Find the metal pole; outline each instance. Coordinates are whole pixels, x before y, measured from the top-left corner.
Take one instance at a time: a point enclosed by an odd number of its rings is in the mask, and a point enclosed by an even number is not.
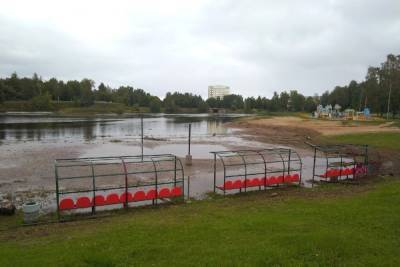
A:
[[[121,159],[121,161],[123,166],[125,177],[125,199],[124,204],[123,202],[125,208],[128,208],[128,174],[126,165],[124,160],[122,156]]]
[[[340,175],[339,180],[340,180],[342,175],[343,163],[343,156],[344,155],[340,154],[340,160],[341,158],[340,164],[339,177]]]
[[[177,172],[177,160],[175,155],[174,160],[174,187],[176,187],[176,180],[177,176],[176,178]]]
[[[191,123],[189,123],[189,129],[188,144],[188,155],[191,155]]]
[[[59,198],[59,186],[58,175],[57,162],[55,162],[55,175],[56,189],[56,193],[57,209],[57,217],[60,222],[60,215]]]
[[[191,147],[191,123],[189,123],[188,140],[188,154],[186,156],[185,164],[189,166],[192,165]]]
[[[96,190],[95,177],[95,173],[93,164],[93,160],[90,161],[91,165],[92,181],[93,192],[92,195],[93,199],[92,214],[95,214],[96,212],[96,200],[95,202],[96,196]]]
[[[291,163],[291,149],[289,149],[288,162],[288,170],[287,174],[290,175],[290,171],[291,165],[290,167]],[[285,181],[285,175],[283,181],[284,183]]]
[[[189,203],[190,200],[190,176],[188,176],[187,181],[187,199]]]
[[[214,186],[213,190],[215,194],[216,190],[216,153],[214,153],[214,178],[213,176],[214,180]]]
[[[144,148],[144,137],[143,122],[143,117],[142,113],[140,117],[141,123],[141,154],[142,160],[143,162]]]
[[[314,150],[314,154],[313,165],[313,171],[312,184],[312,188],[314,184],[315,171],[316,163],[316,157],[317,149],[315,146]]]

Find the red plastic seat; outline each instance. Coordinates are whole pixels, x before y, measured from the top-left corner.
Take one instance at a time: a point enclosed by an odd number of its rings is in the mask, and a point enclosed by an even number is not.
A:
[[[284,183],[291,183],[292,181],[292,175],[285,175],[284,178]]]
[[[233,183],[232,188],[235,189],[239,189],[243,187],[244,185],[244,180],[243,182],[240,180],[235,180]]]
[[[76,208],[85,208],[92,207],[92,202],[90,198],[85,196],[86,197],[79,197],[76,202]]]
[[[284,181],[284,177],[282,176],[278,176],[276,179],[276,180],[278,184],[282,184]]]
[[[158,198],[167,198],[171,196],[171,193],[169,188],[162,188],[159,192],[158,196],[160,197]]]
[[[245,179],[243,182],[243,187],[252,187],[251,180],[249,179]]]
[[[121,203],[125,203],[126,201],[131,202],[133,201],[133,197],[131,193],[129,191],[126,195],[126,192],[125,192],[120,195],[120,199],[119,199]]]
[[[156,192],[157,194],[156,190],[152,189],[148,191],[146,195],[146,199],[148,200],[152,200],[156,198]]]
[[[335,176],[335,170],[330,169],[328,170],[327,171],[325,175],[327,177],[331,177]]]
[[[291,181],[294,182],[299,182],[300,178],[299,174],[295,173],[297,174],[292,175],[292,177]]]
[[[263,184],[261,180],[262,179],[257,178],[254,178],[250,181],[250,185],[253,187],[255,187],[263,185]]]
[[[142,201],[146,199],[146,195],[144,191],[139,191],[135,192],[133,199],[133,201]]]
[[[106,197],[106,204],[110,205],[115,204],[121,203],[120,202],[118,194],[114,193],[111,194]]]
[[[268,178],[267,179],[267,185],[272,186],[270,185],[275,185],[277,184],[277,180],[276,177],[272,176]]]
[[[73,209],[75,208],[74,201],[70,198],[64,198],[66,199],[62,199],[59,205],[60,210],[64,210]]]
[[[229,190],[233,189],[233,182],[231,181],[225,181],[224,185],[218,186],[216,187],[222,190]]]
[[[346,171],[346,175],[352,175],[353,173],[353,169],[351,168],[347,168]]]
[[[94,199],[94,205],[97,206],[102,206],[106,205],[106,201],[103,195],[96,195]]]
[[[176,197],[177,197],[182,195],[182,188],[180,187],[174,187],[171,191],[171,196]]]
[[[224,184],[224,186],[225,190],[229,190],[235,188],[233,186],[233,182],[231,181],[226,181]]]

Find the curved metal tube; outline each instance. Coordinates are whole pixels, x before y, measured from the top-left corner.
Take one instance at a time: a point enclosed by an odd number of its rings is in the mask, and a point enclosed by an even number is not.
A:
[[[260,155],[263,160],[264,164],[264,189],[266,188],[267,172],[267,166],[264,155],[259,151],[256,151],[256,153]]]
[[[157,206],[158,192],[158,175],[157,168],[152,156],[150,156],[151,161],[153,164],[155,176],[155,203]],[[153,202],[154,204],[154,199]]]

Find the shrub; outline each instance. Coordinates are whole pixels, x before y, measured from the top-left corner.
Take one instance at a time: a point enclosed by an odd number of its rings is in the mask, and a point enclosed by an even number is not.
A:
[[[54,109],[54,108],[50,94],[46,93],[35,97],[30,100],[30,103],[32,110],[39,111],[49,111]]]

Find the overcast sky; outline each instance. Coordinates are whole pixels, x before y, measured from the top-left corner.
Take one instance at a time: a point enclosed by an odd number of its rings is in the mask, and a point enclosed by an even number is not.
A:
[[[333,89],[335,85],[346,85],[353,79],[359,81],[363,80],[368,66],[377,66],[384,61],[388,53],[400,54],[400,0],[321,0],[291,1],[243,0],[221,1],[217,0],[103,1],[37,1],[0,0],[0,76],[5,77],[15,71],[22,76],[31,76],[35,71],[44,78],[74,79],[91,78],[98,84],[103,82],[111,86],[130,85],[136,88],[142,88],[153,94],[163,97],[168,90],[186,91],[207,96],[207,85],[222,84],[230,86],[233,92],[247,96],[258,95],[270,97],[274,91],[296,89],[307,95]]]

